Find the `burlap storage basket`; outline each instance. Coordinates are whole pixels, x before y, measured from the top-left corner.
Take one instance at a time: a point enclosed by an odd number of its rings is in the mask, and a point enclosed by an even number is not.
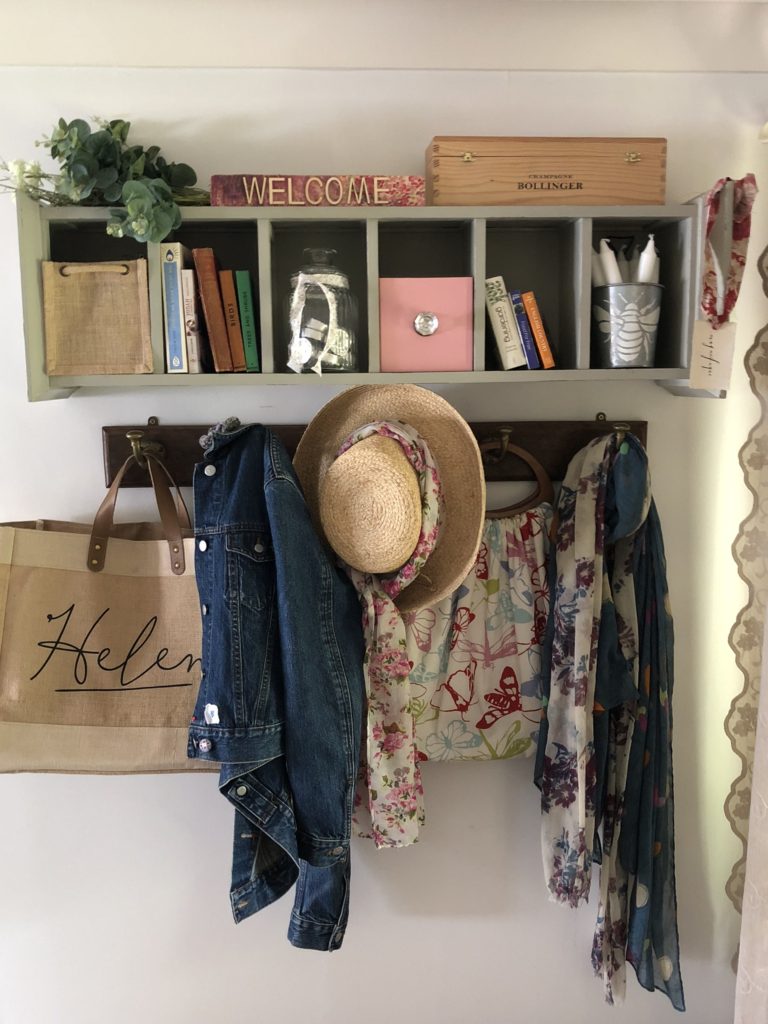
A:
[[[115,261],[96,263],[75,263],[43,262],[43,281],[46,358],[46,372],[53,376],[73,376],[99,374],[128,374],[151,373],[153,369],[149,314],[147,260],[134,261]]]

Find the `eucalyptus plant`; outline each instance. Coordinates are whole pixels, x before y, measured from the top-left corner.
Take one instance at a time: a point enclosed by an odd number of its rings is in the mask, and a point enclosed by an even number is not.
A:
[[[68,122],[62,117],[49,136],[36,143],[47,148],[60,167],[59,174],[46,174],[37,163],[17,161],[1,165],[8,177],[0,183],[6,188],[26,192],[34,198],[57,205],[113,206],[107,226],[107,233],[116,237],[128,236],[142,242],[159,242],[166,238],[181,222],[180,204],[208,204],[209,192],[196,187],[196,172],[188,164],[169,162],[161,155],[159,146],[144,147],[127,143],[131,123],[120,119],[110,121],[96,120],[96,130],[82,118]]]

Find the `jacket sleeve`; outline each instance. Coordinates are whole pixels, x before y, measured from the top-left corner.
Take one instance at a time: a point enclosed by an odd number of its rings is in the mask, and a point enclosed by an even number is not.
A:
[[[278,648],[282,666],[284,692],[286,764],[293,798],[300,843],[307,843],[302,856],[318,864],[346,854],[359,758],[364,701],[362,619],[358,595],[346,575],[336,566],[313,526],[304,497],[292,472],[272,479],[264,487],[275,561],[276,605],[278,616]]]

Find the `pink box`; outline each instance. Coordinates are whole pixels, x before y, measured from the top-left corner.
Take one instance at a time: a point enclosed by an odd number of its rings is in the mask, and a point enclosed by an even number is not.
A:
[[[473,282],[471,277],[452,278],[380,278],[380,336],[381,370],[385,372],[430,371],[469,371],[473,369]],[[415,329],[415,320],[422,314],[431,314],[436,320],[424,315],[420,321],[420,329],[434,332],[424,335]]]

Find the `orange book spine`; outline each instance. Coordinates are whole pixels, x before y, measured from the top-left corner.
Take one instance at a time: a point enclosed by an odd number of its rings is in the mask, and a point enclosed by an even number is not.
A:
[[[191,251],[198,279],[200,297],[210,345],[216,372],[231,372],[233,368],[232,356],[230,350],[217,269],[213,250],[209,248],[196,248]]]
[[[533,292],[529,291],[522,294],[522,300],[540,356],[543,370],[554,368],[555,362],[544,328],[539,308]]]
[[[233,270],[221,270],[219,276],[223,306],[228,335],[229,346],[232,356],[233,368],[235,372],[244,372],[246,368],[244,345],[239,315],[234,276]]]

